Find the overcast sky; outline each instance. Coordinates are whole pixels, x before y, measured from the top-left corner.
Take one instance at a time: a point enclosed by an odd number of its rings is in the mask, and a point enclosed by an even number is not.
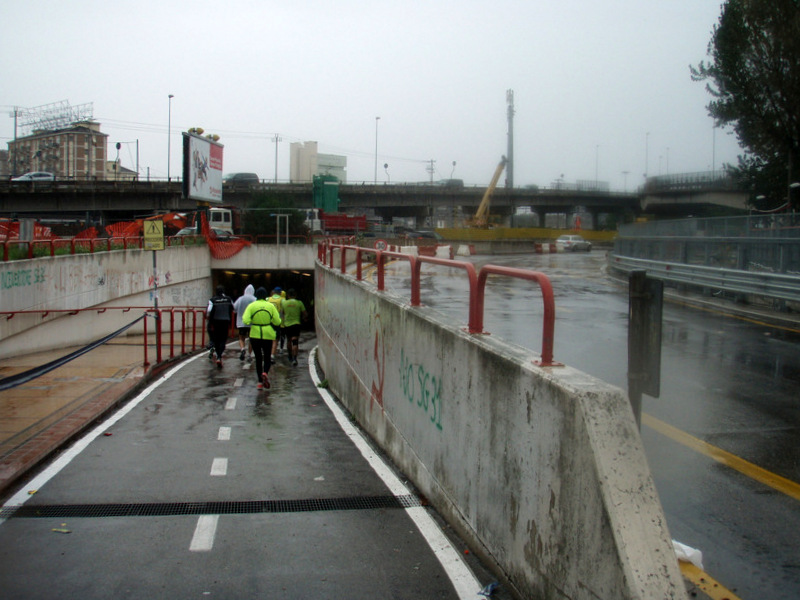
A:
[[[3,33],[0,37],[0,144],[14,138],[12,107],[35,107],[67,99],[71,105],[93,103],[94,117],[109,136],[109,159],[116,157],[115,143],[123,142],[120,158],[124,167],[135,168],[137,139],[141,176],[166,177],[171,93],[171,175],[180,174],[181,131],[196,126],[222,136],[225,172],[251,171],[266,179],[275,178],[275,133],[283,139],[277,144],[278,180],[289,178],[289,143],[317,140],[320,152],[346,155],[349,182],[374,180],[377,123],[377,181],[427,181],[432,159],[435,180],[453,177],[486,186],[507,146],[506,90],[514,90],[514,184],[546,186],[563,175],[565,181],[606,180],[613,189],[636,189],[647,170],[650,175],[708,170],[736,160],[741,151],[730,132],[715,129],[705,107],[710,99],[702,83],[691,82],[689,66],[707,58],[707,45],[720,13],[721,0],[418,0],[388,1],[158,0],[5,0],[0,5]]]

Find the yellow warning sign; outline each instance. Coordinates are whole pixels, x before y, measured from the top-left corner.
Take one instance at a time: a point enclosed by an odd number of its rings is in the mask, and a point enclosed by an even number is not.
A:
[[[164,233],[164,223],[160,220],[144,220],[144,250],[165,250]]]

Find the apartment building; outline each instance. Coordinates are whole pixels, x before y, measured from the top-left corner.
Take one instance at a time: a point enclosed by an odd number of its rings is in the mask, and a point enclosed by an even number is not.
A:
[[[50,131],[38,130],[29,135],[8,142],[8,172],[12,177],[33,171],[48,171],[53,173],[59,178],[102,180],[107,178],[107,134],[101,132],[99,123],[90,120],[75,123],[66,128]]]

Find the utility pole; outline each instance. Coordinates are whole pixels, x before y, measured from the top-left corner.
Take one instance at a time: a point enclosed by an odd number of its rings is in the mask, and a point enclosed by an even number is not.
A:
[[[514,90],[508,89],[506,93],[507,105],[508,131],[508,139],[506,175],[506,187],[510,189],[514,187],[514,178],[513,173],[514,169],[513,140],[513,121],[515,112],[514,105]]]
[[[275,153],[275,176],[274,181],[277,185],[278,179],[278,143],[283,139],[276,133],[272,140],[276,144]]]
[[[433,184],[433,176],[435,172],[435,170],[434,163],[437,162],[433,159],[431,159],[430,158],[428,167],[426,169],[428,172],[430,176],[430,183]]]

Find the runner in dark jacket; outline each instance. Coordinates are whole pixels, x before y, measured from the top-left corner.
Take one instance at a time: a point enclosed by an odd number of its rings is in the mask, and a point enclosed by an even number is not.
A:
[[[227,341],[232,319],[233,309],[233,301],[225,293],[224,286],[217,286],[216,293],[209,301],[207,311],[210,333],[217,359],[216,362],[218,367],[222,368],[222,357]]]

